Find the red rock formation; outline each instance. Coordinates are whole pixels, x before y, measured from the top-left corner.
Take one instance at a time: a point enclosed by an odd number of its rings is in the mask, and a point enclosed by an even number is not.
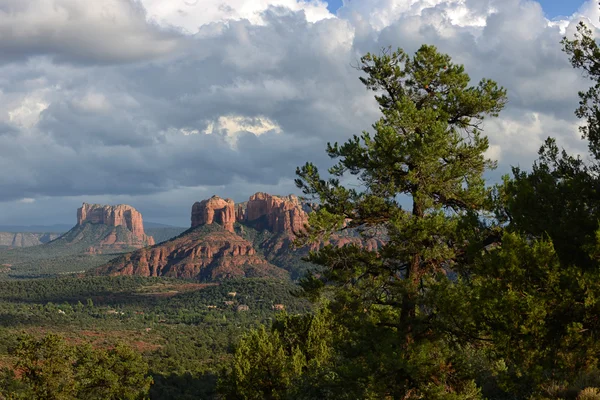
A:
[[[238,220],[242,219],[246,222],[252,222],[256,221],[259,229],[266,229],[276,233],[283,233],[294,234],[302,232],[305,226],[308,222],[308,214],[302,209],[302,205],[297,197],[292,195],[283,197],[275,196],[259,192],[250,197],[246,207],[245,213],[241,218],[238,214]]]
[[[144,245],[154,245],[154,239],[150,236],[145,235],[142,217],[140,213],[134,208],[128,205],[118,205],[114,206],[83,203],[82,207],[78,209],[77,216],[77,225],[80,226],[86,223],[99,224],[110,226],[124,226]]]
[[[235,205],[232,199],[223,199],[216,196],[194,204],[192,208],[191,223],[193,229],[178,237],[149,248],[145,248],[122,256],[99,268],[95,272],[101,275],[122,275],[165,276],[216,280],[225,278],[258,276],[283,278],[289,276],[287,270],[294,274],[299,274],[304,265],[300,258],[308,253],[309,248],[295,249],[292,245],[295,234],[303,231],[308,223],[308,215],[303,209],[303,205],[296,196],[279,197],[263,193],[256,193],[246,202]],[[328,243],[318,243],[313,249],[317,249],[329,243],[336,246],[355,245],[376,251],[380,244],[377,240],[364,240],[360,236],[344,235],[334,235]],[[273,234],[257,234],[256,230],[269,230]],[[113,240],[112,236],[106,236],[107,241]]]
[[[272,265],[255,250],[250,242],[237,235],[226,230],[213,228],[213,230],[196,230],[172,240],[122,256],[99,268],[96,273],[102,275],[122,275],[163,276],[206,279],[218,279],[249,276],[258,276],[284,278],[288,275],[284,270]]]
[[[241,203],[243,204],[238,204],[238,206],[236,212],[236,221],[239,222],[244,222],[246,217],[246,207],[245,209],[246,203]]]
[[[233,200],[229,199],[223,199],[217,196],[210,197],[210,199],[195,203],[192,208],[191,223],[192,228],[202,225],[209,225],[213,223],[216,223],[222,226],[227,230],[234,233],[234,223],[236,222],[235,207]]]

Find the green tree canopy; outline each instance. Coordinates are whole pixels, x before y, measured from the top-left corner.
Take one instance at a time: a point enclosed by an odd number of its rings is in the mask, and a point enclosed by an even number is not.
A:
[[[18,372],[16,376],[9,370],[5,370],[0,381],[0,394],[12,399],[56,400],[87,399],[138,400],[146,398],[153,380],[148,375],[148,366],[140,354],[128,347],[120,344],[109,350],[95,349],[88,345],[70,346],[60,336],[49,334],[39,340],[29,335],[22,337],[14,353],[16,360],[12,370]]]
[[[311,254],[310,261],[325,267],[322,275],[305,280],[305,288],[319,288],[325,284],[336,288],[331,306],[337,321],[348,329],[340,350],[348,361],[336,371],[348,381],[344,391],[360,398],[382,398],[390,396],[401,398],[474,398],[478,396],[469,379],[462,376],[444,333],[437,329],[432,318],[435,314],[426,296],[429,279],[447,279],[443,274],[469,255],[467,244],[476,247],[486,235],[480,216],[490,208],[483,173],[496,165],[484,155],[490,144],[482,132],[482,123],[485,117],[498,115],[506,102],[506,91],[487,78],[472,87],[463,66],[452,63],[448,55],[440,54],[434,46],[423,46],[411,57],[403,51],[386,51],[379,56],[368,54],[361,59],[361,69],[367,76],[360,79],[368,89],[375,91],[382,116],[373,126],[374,134],[364,132],[343,144],[328,144],[328,155],[338,161],[329,171],[331,178],[323,179],[316,166],[310,163],[298,169],[297,184],[305,194],[316,199],[320,207],[310,217],[310,228],[301,242],[319,243],[335,231],[356,227],[364,237],[378,233],[385,236],[385,244],[376,252],[356,246],[337,248],[329,246]],[[358,188],[345,186],[341,181],[347,173],[359,180]],[[404,198],[413,203],[407,211],[401,205]]]

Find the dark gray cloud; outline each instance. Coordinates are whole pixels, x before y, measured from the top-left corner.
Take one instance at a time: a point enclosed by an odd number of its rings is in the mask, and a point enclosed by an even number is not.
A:
[[[571,68],[559,42],[563,34],[558,26],[550,26],[537,2],[512,0],[420,1],[408,6],[402,0],[373,0],[349,3],[339,11],[340,18],[308,22],[305,12],[272,6],[255,20],[217,21],[200,26],[193,35],[180,33],[168,22],[149,22],[142,3],[159,10],[155,1],[98,0],[85,7],[77,0],[58,0],[29,2],[0,0],[0,115],[0,223],[21,223],[17,219],[64,221],[82,201],[133,204],[146,214],[146,219],[162,222],[186,220],[192,202],[216,194],[241,201],[257,190],[284,193],[292,192],[295,168],[310,160],[325,168],[331,164],[323,151],[327,141],[340,141],[369,128],[378,117],[377,105],[359,81],[359,72],[353,67],[362,54],[390,45],[413,52],[423,43],[432,43],[464,65],[476,81],[485,76],[496,80],[508,89],[510,102],[502,117],[485,125],[492,144],[490,156],[500,158],[501,169],[491,177],[508,172],[508,165],[530,165],[542,140],[551,134],[572,151],[582,151],[585,146],[579,140],[573,111],[577,104],[577,91],[588,83]],[[244,0],[260,10],[268,2]],[[225,4],[232,7],[243,0],[229,0]],[[43,210],[56,209],[50,217]]]
[[[112,0],[90,1],[68,0],[1,0],[0,5],[0,62],[26,60],[33,55],[48,55],[58,62],[74,62],[92,64],[131,62],[159,57],[173,51],[176,47],[181,34],[174,31],[167,31],[147,22],[145,8],[135,0]]]

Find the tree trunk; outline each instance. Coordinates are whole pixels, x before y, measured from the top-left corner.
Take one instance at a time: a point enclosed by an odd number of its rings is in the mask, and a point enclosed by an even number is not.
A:
[[[406,344],[412,343],[413,339],[412,321],[416,315],[416,301],[418,294],[418,287],[421,276],[421,255],[417,253],[413,255],[406,277],[407,290],[402,301],[401,316],[401,327],[405,330],[406,340]],[[413,218],[420,219],[424,217],[424,212],[421,203],[417,200],[413,193],[413,210],[412,212]]]

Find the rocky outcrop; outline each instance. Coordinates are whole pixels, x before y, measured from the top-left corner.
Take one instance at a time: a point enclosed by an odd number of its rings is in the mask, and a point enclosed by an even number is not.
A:
[[[136,209],[128,205],[118,205],[114,206],[83,203],[82,207],[78,209],[77,216],[77,225],[81,226],[87,223],[104,225],[114,227],[123,226],[130,232],[134,238],[131,244],[133,247],[137,247],[149,245],[154,245],[154,240],[151,236],[147,236],[144,231],[142,216]],[[101,245],[119,245],[128,244],[117,240],[117,235],[114,233],[103,239]]]
[[[192,208],[191,223],[192,228],[203,225],[209,225],[215,223],[220,225],[230,232],[234,232],[234,224],[238,222],[243,224],[249,223],[259,230],[268,230],[274,233],[284,233],[292,235],[303,231],[305,226],[308,222],[308,214],[304,211],[303,206],[297,197],[292,195],[281,197],[259,192],[251,196],[249,200],[237,205],[230,199],[223,199],[217,196],[195,203]]]
[[[120,257],[94,271],[98,275],[122,275],[163,276],[200,279],[207,280],[217,280],[238,277],[266,277],[287,278],[287,272],[271,264],[261,255],[256,250],[249,241],[217,225],[207,224],[190,231],[186,234],[153,247],[139,250]]]
[[[25,232],[21,233],[7,232],[0,232],[0,247],[12,248],[37,246],[51,241],[59,237],[62,234],[56,233],[39,233]]]
[[[195,203],[192,208],[191,223],[192,228],[202,225],[209,225],[215,223],[220,225],[228,231],[230,232],[234,232],[234,224],[236,221],[235,204],[233,200],[229,199],[223,199],[217,196],[210,197],[210,199]]]
[[[146,248],[118,257],[95,271],[98,275],[123,275],[164,276],[216,280],[237,277],[283,277],[290,276],[295,279],[303,275],[309,265],[302,259],[310,249],[297,249],[292,246],[295,235],[304,231],[308,223],[308,215],[302,202],[295,196],[275,196],[264,193],[255,193],[248,201],[237,205],[230,199],[224,199],[217,196],[195,203],[192,208],[191,228],[177,237],[150,248]],[[375,240],[364,240],[358,234],[357,235],[334,236],[329,242],[316,244],[314,250],[329,243],[335,246],[356,245],[376,251],[380,243]]]
[[[281,233],[296,234],[302,232],[308,222],[308,215],[303,209],[302,205],[297,197],[292,195],[281,197],[259,192],[251,196],[246,205],[245,210],[238,210],[237,221],[252,223],[259,229],[265,229],[275,233]]]

